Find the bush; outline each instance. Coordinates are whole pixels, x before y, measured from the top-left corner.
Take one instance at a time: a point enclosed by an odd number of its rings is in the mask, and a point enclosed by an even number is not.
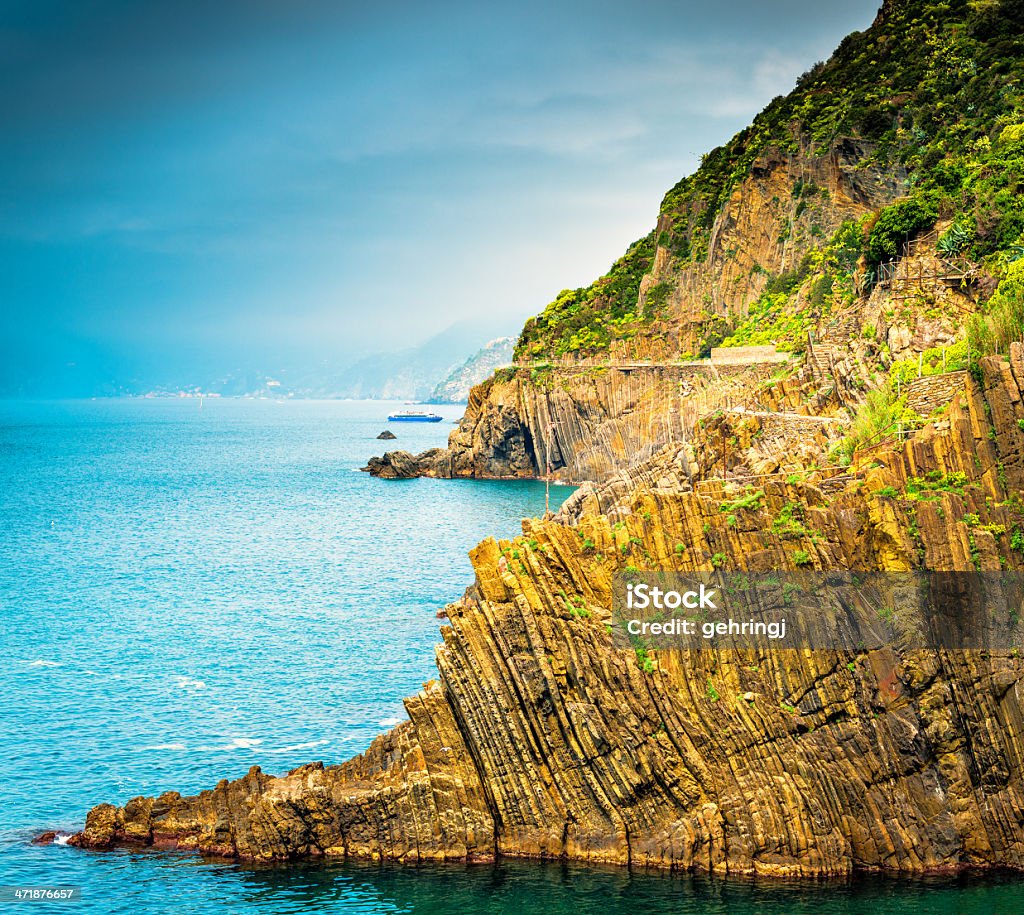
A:
[[[804,503],[789,501],[783,507],[779,515],[773,522],[771,528],[772,532],[782,539],[800,539],[808,535],[808,530],[804,523]]]
[[[726,501],[720,504],[719,511],[723,513],[732,513],[739,510],[745,510],[754,511],[759,509],[764,495],[764,491],[750,489],[742,495],[735,499],[730,501]]]
[[[748,314],[728,336],[724,336],[719,345],[725,347],[775,344],[779,351],[801,352],[805,349],[807,332],[814,322],[806,311],[790,310],[791,294],[784,292],[765,292],[749,306]]]
[[[1011,538],[1011,549],[1019,553],[1024,554],[1024,532],[1017,528],[1014,528]]]
[[[909,239],[934,223],[938,215],[938,211],[934,201],[928,198],[915,198],[910,200],[897,202],[883,209],[869,234],[866,253],[870,261],[877,264],[883,261],[894,259],[901,255],[903,246]]]
[[[638,665],[643,672],[651,675],[655,669],[654,663],[644,648],[636,648],[635,651]]]
[[[889,373],[890,384],[905,385],[920,375],[928,376],[965,369],[969,367],[968,352],[968,341],[961,340],[947,347],[934,347],[923,351],[920,356],[898,361],[891,366]]]

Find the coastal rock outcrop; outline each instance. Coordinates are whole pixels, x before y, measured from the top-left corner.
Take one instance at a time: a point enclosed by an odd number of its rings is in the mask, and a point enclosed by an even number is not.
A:
[[[549,367],[544,373],[513,368],[474,389],[464,419],[450,437],[447,449],[434,449],[412,457],[403,452],[372,458],[364,470],[383,478],[414,475],[450,478],[536,478],[550,472],[553,479],[571,482],[606,480],[622,469],[639,466],[665,446],[687,441],[700,417],[716,410],[743,406],[777,408],[806,414],[813,410],[833,411],[840,405],[815,398],[819,386],[810,378],[792,377],[797,363],[771,361],[730,365],[699,362],[663,365]]]
[[[429,467],[432,461],[438,459],[443,453],[443,449],[433,449],[415,456],[407,451],[386,452],[383,456],[370,458],[367,466],[361,469],[383,479],[408,479],[424,475],[425,468]]]
[[[655,245],[634,303],[639,314],[650,308],[651,290],[660,290],[659,318],[636,335],[611,341],[606,352],[554,359],[528,351],[520,352],[517,364],[472,389],[464,417],[450,436],[446,451],[419,456],[417,474],[437,477],[528,478],[546,474],[549,464],[555,478],[573,482],[603,480],[628,467],[638,465],[662,447],[686,439],[697,416],[747,398],[755,386],[781,370],[775,362],[723,368],[692,354],[707,354],[715,329],[740,313],[766,288],[767,277],[791,270],[803,260],[816,240],[835,232],[847,220],[858,218],[893,201],[903,192],[905,175],[898,169],[871,163],[872,145],[845,140],[823,155],[806,146],[784,156],[774,153],[752,165],[748,176],[733,189],[710,231],[710,250],[700,263],[683,265],[667,246],[672,220],[663,214],[655,234],[666,243]],[[797,200],[805,187],[816,187],[814,203],[800,208]],[[862,320],[857,320],[852,332],[860,335]],[[376,474],[388,464],[367,467]]]
[[[802,563],[829,569],[1021,569],[1021,556],[1009,544],[1024,519],[1016,494],[1024,490],[1024,351],[1017,345],[1010,360],[984,359],[982,384],[970,380],[943,417],[905,441],[890,439],[866,452],[847,470],[817,480],[762,479],[737,466],[730,480],[715,479],[717,430],[695,442],[686,460],[654,457],[656,485],[590,487],[569,519],[524,522],[524,535],[510,542],[485,541],[471,553],[477,583],[449,608],[437,655],[438,679],[405,703],[410,719],[376,740],[366,753],[340,766],[307,765],[277,779],[257,771],[188,799],[172,793],[94,808],[73,844],[97,849],[127,843],[267,860],[324,855],[401,860],[549,857],[739,874],[835,875],[863,869],[920,872],[991,866],[1024,867],[1024,690],[1024,661],[1011,652],[924,650],[658,652],[644,658],[616,643],[608,624],[613,577],[628,566],[680,569],[787,569]],[[928,499],[917,498],[921,481],[932,481]]]

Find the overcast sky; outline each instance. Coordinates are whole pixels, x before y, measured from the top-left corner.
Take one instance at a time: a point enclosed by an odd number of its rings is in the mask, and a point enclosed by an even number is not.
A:
[[[725,140],[851,31],[869,26],[879,0],[740,2],[446,2],[330,3],[319,0],[0,0],[0,293],[6,325],[0,355],[7,372],[75,360],[115,374],[148,365],[183,371],[197,362],[273,366],[328,355],[339,360],[413,343],[458,320],[485,312],[513,332],[561,289],[589,283],[653,224],[662,193],[695,167],[701,153]]]

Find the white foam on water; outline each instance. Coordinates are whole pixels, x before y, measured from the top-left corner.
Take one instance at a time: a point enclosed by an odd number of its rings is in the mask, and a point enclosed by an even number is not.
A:
[[[310,749],[328,744],[331,742],[325,738],[320,740],[312,741],[290,745],[285,747],[269,749],[264,752],[270,753],[283,753]]]
[[[177,676],[174,681],[175,686],[180,689],[191,690],[201,690],[206,688],[206,684],[203,680],[194,679],[184,676]]]
[[[60,662],[42,659],[38,659],[27,662],[29,667],[38,668],[53,668],[61,666]]]
[[[382,727],[393,727],[399,724],[403,719],[398,716],[381,719],[377,724]]]
[[[52,844],[60,846],[67,846],[69,841],[72,836],[69,834],[64,835],[56,835],[53,840]]]
[[[224,745],[212,746],[201,746],[196,749],[200,752],[229,751],[244,749],[254,749],[263,743],[263,739],[239,737],[235,737],[230,740],[230,742]]]
[[[235,737],[224,749],[246,749],[255,748],[263,742],[262,739],[256,739]]]
[[[186,745],[181,743],[162,743],[164,744],[153,745],[144,747],[143,749],[149,751],[159,751],[166,750],[183,751],[187,749]]]

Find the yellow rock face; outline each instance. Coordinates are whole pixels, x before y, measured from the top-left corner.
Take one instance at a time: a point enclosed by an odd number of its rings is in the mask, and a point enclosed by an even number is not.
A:
[[[825,569],[1022,568],[1010,534],[1021,521],[1024,363],[1018,346],[1010,362],[985,359],[983,384],[970,380],[941,421],[904,442],[889,442],[861,455],[847,471],[756,479],[760,497],[728,511],[742,479],[722,482],[721,428],[760,442],[749,416],[722,415],[684,448],[670,447],[636,470],[584,491],[554,520],[528,522],[514,543],[486,541],[472,552],[477,584],[449,608],[437,656],[438,679],[405,703],[410,719],[376,740],[366,753],[338,767],[312,763],[277,779],[258,771],[188,799],[173,793],[94,809],[74,843],[95,848],[125,843],[181,848],[261,860],[324,855],[401,860],[554,857],[744,874],[813,875],[872,869],[919,872],[974,866],[1024,867],[1024,797],[1021,780],[1024,728],[1020,688],[1024,662],[1008,653],[957,651],[743,651],[659,652],[643,666],[633,651],[616,648],[607,627],[614,573],[626,568],[787,570],[799,562]],[[932,474],[950,482],[923,499],[911,498],[909,483]],[[792,505],[800,505],[801,529],[781,532],[775,521]]]

